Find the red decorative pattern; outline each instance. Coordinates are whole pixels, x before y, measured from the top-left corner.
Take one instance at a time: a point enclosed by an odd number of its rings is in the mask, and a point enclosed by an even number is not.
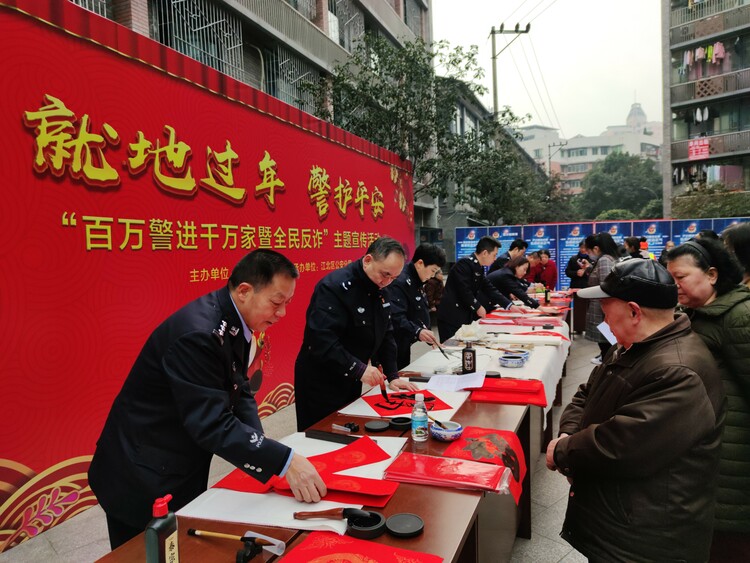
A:
[[[328,532],[313,532],[303,541],[293,549],[285,554],[282,560],[286,563],[441,563],[443,558],[433,555],[394,547],[369,541],[361,540]]]

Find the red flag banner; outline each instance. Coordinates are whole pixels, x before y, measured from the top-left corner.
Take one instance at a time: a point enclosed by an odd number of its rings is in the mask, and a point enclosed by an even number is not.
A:
[[[263,386],[256,396],[262,417],[294,402],[293,364],[301,342],[306,307],[316,282],[325,274],[363,256],[368,245],[381,234],[393,236],[413,251],[414,230],[410,164],[394,155],[145,37],[73,4],[56,0],[0,0],[0,132],[3,172],[0,226],[3,239],[0,302],[0,392],[4,398],[0,426],[10,430],[2,436],[0,499],[0,552],[46,529],[93,502],[83,476],[109,408],[148,335],[165,318],[192,299],[226,285],[233,266],[248,252],[262,247],[281,251],[295,263],[301,275],[283,327],[259,336],[253,370],[263,370]],[[54,506],[39,502],[38,491],[55,491]],[[58,483],[48,483],[49,475],[58,475]],[[66,466],[76,475],[60,474]]]

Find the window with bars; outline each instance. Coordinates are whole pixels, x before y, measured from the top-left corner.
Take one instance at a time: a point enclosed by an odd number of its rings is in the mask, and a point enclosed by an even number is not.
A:
[[[299,12],[307,19],[313,22],[317,14],[316,4],[316,0],[284,0]]]
[[[303,84],[317,81],[319,77],[318,71],[311,65],[302,60],[280,45],[266,51],[266,63],[265,67],[266,79],[266,92],[273,96],[308,113],[314,113],[315,105],[312,94],[302,89]]]
[[[333,19],[338,30],[338,43],[345,49],[350,52],[354,49],[356,43],[363,35],[365,31],[365,23],[363,11],[357,8],[352,0],[329,0],[329,24],[331,19]],[[330,26],[333,32],[333,26]]]
[[[192,0],[188,2],[180,0],[150,0],[149,6],[151,37],[161,43],[239,80],[243,80],[242,28],[239,19],[220,7],[207,0]]]
[[[106,18],[112,19],[112,11],[109,0],[70,0],[72,3]]]
[[[422,29],[423,11],[417,0],[405,0],[404,5],[405,8],[404,13],[404,21],[409,28],[417,37],[422,38]]]

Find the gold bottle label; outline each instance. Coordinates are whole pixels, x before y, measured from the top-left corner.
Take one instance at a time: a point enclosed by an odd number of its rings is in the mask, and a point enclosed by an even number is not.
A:
[[[178,540],[178,533],[176,529],[172,534],[165,539],[164,551],[165,555],[165,559],[167,563],[179,563]]]

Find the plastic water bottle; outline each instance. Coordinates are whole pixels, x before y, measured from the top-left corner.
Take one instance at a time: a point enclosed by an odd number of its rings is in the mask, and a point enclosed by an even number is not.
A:
[[[412,423],[411,437],[413,441],[421,442],[427,440],[428,436],[428,421],[427,410],[424,401],[424,393],[417,393],[415,396],[415,404],[411,415]]]

